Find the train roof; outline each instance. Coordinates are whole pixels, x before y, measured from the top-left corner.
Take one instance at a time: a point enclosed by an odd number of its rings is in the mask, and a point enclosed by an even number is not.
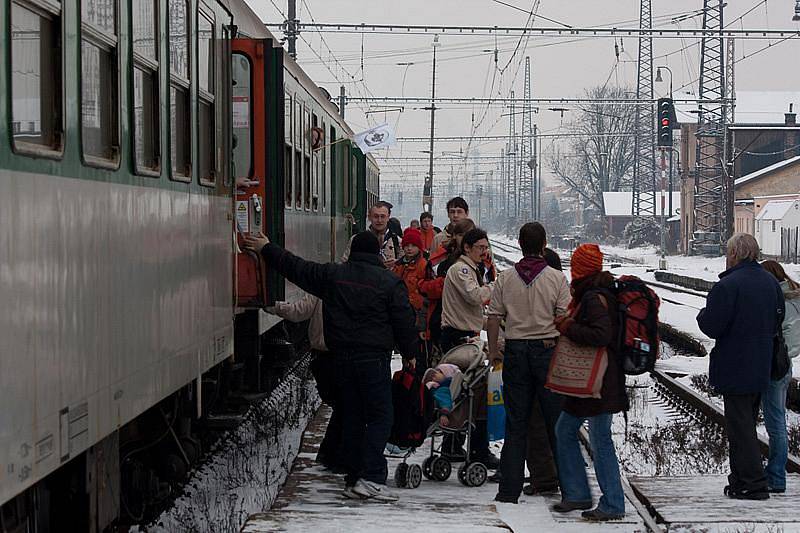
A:
[[[239,36],[243,38],[264,39],[272,39],[275,47],[282,49],[281,42],[266,26],[260,18],[244,0],[219,0],[232,13],[234,23],[237,27]],[[314,82],[287,52],[283,49],[283,63],[286,72],[297,80],[322,107],[326,110],[341,129],[349,135],[354,133],[347,123],[339,116],[339,107],[328,99],[328,94]]]

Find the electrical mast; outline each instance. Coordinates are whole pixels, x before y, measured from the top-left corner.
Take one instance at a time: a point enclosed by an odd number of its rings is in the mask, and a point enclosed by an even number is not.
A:
[[[632,213],[635,218],[644,217],[652,217],[656,216],[655,195],[656,185],[655,166],[655,133],[654,129],[655,111],[653,104],[653,58],[652,37],[648,35],[639,39],[637,89],[636,96],[637,100],[645,100],[649,103],[639,103],[636,107],[636,130],[633,179],[632,190]],[[652,0],[640,0],[640,29],[652,29]],[[606,184],[610,181],[607,175]]]

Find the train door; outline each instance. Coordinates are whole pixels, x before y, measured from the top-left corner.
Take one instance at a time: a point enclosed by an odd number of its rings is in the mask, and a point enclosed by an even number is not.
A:
[[[262,232],[275,242],[283,245],[283,180],[277,177],[283,175],[283,159],[277,148],[281,144],[276,137],[282,130],[283,113],[277,112],[282,96],[282,78],[281,55],[273,48],[271,40],[233,39],[232,44],[232,89],[231,93],[232,137],[231,171],[235,178],[235,229],[239,246],[237,257],[237,305],[242,308],[262,308],[281,298],[281,287],[267,270],[259,254],[241,248],[241,234]]]

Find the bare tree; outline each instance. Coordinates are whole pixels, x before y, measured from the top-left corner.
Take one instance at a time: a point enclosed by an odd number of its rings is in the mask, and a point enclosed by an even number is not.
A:
[[[603,206],[602,192],[623,190],[631,186],[635,153],[634,138],[636,114],[636,106],[622,103],[611,104],[589,103],[580,107],[575,119],[570,123],[569,131],[581,135],[577,137],[570,137],[568,142],[556,149],[549,162],[552,172],[579,195],[602,212]],[[585,92],[588,99],[598,100],[626,98],[631,92],[623,88],[599,86]]]

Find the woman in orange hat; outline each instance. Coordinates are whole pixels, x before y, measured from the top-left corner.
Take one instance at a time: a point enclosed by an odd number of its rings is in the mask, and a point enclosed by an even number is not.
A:
[[[614,348],[614,341],[617,337],[618,321],[615,311],[617,305],[613,290],[614,279],[610,273],[602,270],[603,256],[598,244],[582,244],[574,252],[571,259],[571,291],[573,296],[567,317],[557,320],[558,331],[576,344],[607,348],[608,366],[603,378],[600,398],[565,397],[563,410],[556,424],[557,460],[562,497],[562,501],[551,508],[558,513],[581,509],[583,518],[592,521],[602,521],[619,519],[625,516],[625,499],[621,483],[618,463],[611,432],[613,414],[628,409],[628,401],[622,364]],[[578,432],[586,420],[589,425],[589,432],[595,471],[602,494],[596,508],[592,509],[592,498],[579,442]]]

